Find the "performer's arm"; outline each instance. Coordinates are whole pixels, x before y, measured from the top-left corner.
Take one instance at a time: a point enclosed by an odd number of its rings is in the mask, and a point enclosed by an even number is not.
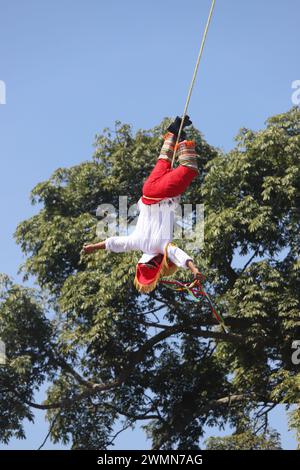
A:
[[[87,254],[92,253],[100,249],[105,249],[106,247],[106,241],[103,241],[98,243],[92,244],[88,244],[83,246],[83,250],[84,254]]]
[[[139,249],[138,243],[137,239],[129,235],[130,236],[113,236],[108,238],[104,241],[94,244],[84,245],[83,252],[86,254],[92,253],[100,249],[105,249],[112,252],[118,253],[122,253],[130,251]]]
[[[200,272],[193,262],[192,258],[185,252],[174,244],[170,244],[168,247],[167,251],[169,259],[179,267],[183,269],[190,269],[190,270],[193,274],[196,280],[197,279],[201,279],[201,275],[202,276]]]

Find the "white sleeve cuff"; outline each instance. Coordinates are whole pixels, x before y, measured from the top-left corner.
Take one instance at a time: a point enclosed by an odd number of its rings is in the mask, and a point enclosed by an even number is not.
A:
[[[178,247],[173,245],[169,245],[167,251],[167,252],[169,259],[179,267],[183,269],[188,269],[188,267],[186,263],[190,260],[193,261],[193,259],[186,253],[181,249]]]
[[[132,249],[130,237],[126,236],[114,236],[106,239],[105,244],[107,252],[108,251],[119,253],[130,251]]]

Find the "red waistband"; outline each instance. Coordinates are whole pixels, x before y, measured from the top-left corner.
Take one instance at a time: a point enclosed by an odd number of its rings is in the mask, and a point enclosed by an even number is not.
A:
[[[166,198],[150,198],[143,195],[142,198],[142,202],[147,205],[155,204],[160,202],[164,200]]]

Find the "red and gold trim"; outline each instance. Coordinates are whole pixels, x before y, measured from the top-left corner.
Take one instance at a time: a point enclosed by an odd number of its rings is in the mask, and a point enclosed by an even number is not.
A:
[[[141,293],[149,293],[155,289],[160,279],[163,277],[169,276],[175,273],[177,269],[177,267],[172,261],[168,260],[167,253],[167,249],[169,245],[175,245],[170,241],[165,247],[164,251],[164,255],[160,264],[157,265],[157,267],[148,265],[143,263],[138,263],[136,267],[136,273],[134,281],[134,284],[137,290]]]

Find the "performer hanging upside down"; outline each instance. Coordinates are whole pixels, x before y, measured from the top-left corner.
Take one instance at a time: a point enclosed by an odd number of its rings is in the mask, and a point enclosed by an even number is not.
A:
[[[160,278],[174,273],[178,267],[191,270],[196,279],[201,276],[191,257],[173,243],[174,212],[179,203],[181,194],[186,190],[198,173],[195,148],[195,142],[186,140],[185,132],[181,131],[181,136],[178,146],[178,154],[179,166],[175,169],[171,169],[171,164],[173,153],[181,123],[181,118],[177,117],[173,123],[169,126],[168,131],[164,138],[164,142],[156,164],[143,186],[143,195],[138,202],[138,207],[140,211],[136,227],[130,235],[124,236],[113,236],[99,243],[86,245],[83,248],[84,253],[91,253],[99,249],[105,249],[112,252],[127,252],[133,250],[141,250],[143,254],[136,267],[135,286],[140,292],[145,293],[152,291],[156,286]],[[184,121],[183,128],[192,123],[187,115]]]

